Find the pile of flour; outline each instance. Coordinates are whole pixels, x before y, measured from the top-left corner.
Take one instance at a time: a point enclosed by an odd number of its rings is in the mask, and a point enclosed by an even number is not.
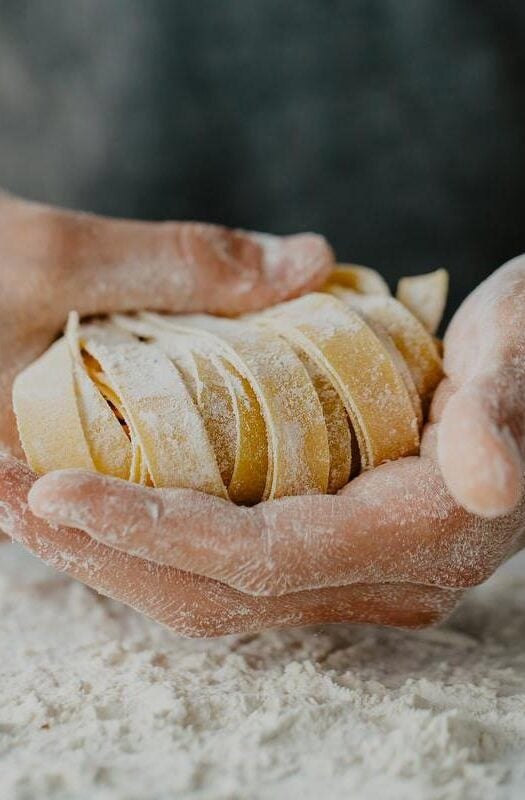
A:
[[[199,641],[184,640],[119,604],[97,597],[93,592],[40,564],[12,544],[0,547],[0,795],[3,800],[163,800],[192,797],[201,800],[291,799],[422,800],[496,800],[522,797],[525,789],[525,577],[519,577],[520,567],[506,571],[469,596],[447,627],[412,633],[365,627],[338,626]]]

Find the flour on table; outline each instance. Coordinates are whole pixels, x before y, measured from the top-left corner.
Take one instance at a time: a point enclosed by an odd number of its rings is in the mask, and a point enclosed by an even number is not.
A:
[[[42,565],[13,544],[0,547],[0,783],[2,800],[170,800],[181,797],[202,800],[319,800],[378,800],[507,800],[522,797],[525,790],[525,578],[506,570],[481,589],[471,593],[448,626],[414,633],[368,627],[330,626],[204,641],[186,640]]]

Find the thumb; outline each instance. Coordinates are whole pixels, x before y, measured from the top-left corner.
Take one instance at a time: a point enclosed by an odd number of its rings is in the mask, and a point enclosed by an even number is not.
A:
[[[519,365],[507,364],[506,366],[468,381],[449,400],[443,412],[438,434],[438,457],[441,470],[449,490],[459,504],[472,513],[491,518],[511,512],[522,496],[525,452],[525,371]]]
[[[228,229],[217,225],[183,222],[153,223],[118,220],[62,212],[62,253],[64,261],[64,302],[82,314],[99,313],[147,308],[175,312],[205,312],[229,315],[255,310],[316,288],[322,285],[333,266],[335,256],[323,237],[311,233],[282,237]]]
[[[438,457],[445,481],[456,500],[469,511],[487,517],[495,517],[510,512],[522,497],[525,453],[525,256],[520,256],[509,262],[495,272],[464,301],[451,323],[445,337],[445,371],[457,391],[444,408],[438,436]]]

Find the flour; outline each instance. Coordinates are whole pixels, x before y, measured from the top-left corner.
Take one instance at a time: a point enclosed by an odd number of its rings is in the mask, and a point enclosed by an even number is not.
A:
[[[12,544],[0,548],[0,787],[2,800],[170,800],[181,797],[202,800],[294,800],[349,800],[507,800],[522,797],[525,786],[523,750],[525,743],[525,578],[505,572],[469,596],[447,627],[416,632],[345,626],[275,632],[210,641],[188,641],[43,566]]]

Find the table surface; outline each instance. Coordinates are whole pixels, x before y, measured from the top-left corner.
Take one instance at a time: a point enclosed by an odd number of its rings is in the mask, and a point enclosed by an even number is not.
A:
[[[37,562],[14,544],[0,547],[0,769],[3,799],[160,800],[164,798],[302,798],[374,798],[431,800],[519,798],[525,790],[525,559],[517,558],[486,585],[471,592],[446,627],[416,632],[338,625],[202,641],[185,640]]]

